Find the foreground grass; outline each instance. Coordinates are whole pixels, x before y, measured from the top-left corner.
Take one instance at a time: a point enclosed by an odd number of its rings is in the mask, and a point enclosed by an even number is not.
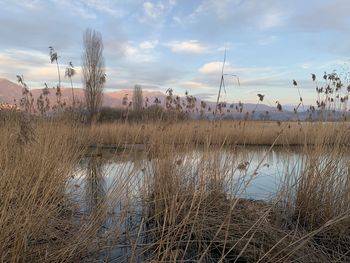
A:
[[[0,159],[0,261],[5,262],[78,262],[98,259],[113,262],[141,261],[166,262],[186,261],[195,262],[349,262],[350,224],[350,186],[349,159],[346,150],[348,135],[348,123],[324,123],[222,122],[189,121],[176,123],[104,124],[83,126],[68,122],[33,122],[21,117],[3,122],[1,126]],[[229,172],[238,167],[234,157],[223,156],[219,148],[224,145],[238,145],[302,145],[302,161],[304,165],[293,174],[287,174],[278,194],[268,202],[245,200],[241,195],[257,174],[259,166],[251,174],[242,168],[242,182],[233,182]],[[147,169],[141,167],[143,184],[138,185],[139,168],[124,166],[125,176],[119,178],[105,194],[106,198],[100,198],[96,188],[104,178],[98,175],[102,166],[89,165],[90,179],[86,178],[92,200],[89,209],[82,211],[67,190],[71,184],[74,167],[85,151],[85,146],[93,144],[109,144],[120,145],[139,143],[147,145],[143,150],[151,168]],[[205,151],[196,164],[190,158],[185,160],[178,150],[180,144],[184,150],[195,150],[199,144]],[[110,249],[121,246],[128,248],[120,258],[113,258]],[[101,228],[112,215],[117,215],[103,232]]]

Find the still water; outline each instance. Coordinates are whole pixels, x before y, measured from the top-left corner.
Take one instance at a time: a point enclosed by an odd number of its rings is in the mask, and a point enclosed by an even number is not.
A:
[[[275,197],[287,175],[289,177],[300,170],[302,166],[302,155],[299,148],[288,148],[276,147],[272,149],[268,147],[237,147],[233,148],[224,148],[213,150],[199,149],[188,151],[180,150],[174,155],[151,157],[142,151],[135,151],[113,154],[109,152],[100,156],[84,157],[77,166],[67,188],[67,193],[75,202],[77,209],[77,221],[86,216],[91,216],[97,211],[108,211],[108,216],[100,223],[101,229],[100,233],[102,238],[109,233],[123,233],[116,236],[129,236],[128,238],[115,240],[108,251],[100,249],[95,259],[103,259],[107,255],[113,258],[118,262],[129,261],[128,256],[132,254],[132,246],[129,238],[138,231],[143,213],[142,197],[147,196],[148,186],[158,162],[163,160],[173,162],[175,168],[179,172],[197,180],[201,176],[212,176],[218,174],[225,184],[223,187],[227,194],[249,199],[270,201]],[[144,261],[141,257],[137,261]]]
[[[196,169],[203,161],[207,161],[211,158],[221,159],[221,166],[227,166],[221,171],[225,174],[225,178],[232,178],[234,183],[240,180],[249,180],[249,184],[242,192],[243,198],[267,200],[274,197],[284,179],[284,175],[290,175],[299,170],[302,166],[300,148],[294,148],[276,147],[272,149],[262,146],[243,147],[236,147],[233,149],[225,148],[215,151],[210,151],[199,149],[189,152],[182,152],[170,157],[175,160],[179,160],[183,166],[192,169],[192,173],[196,173]],[[152,172],[154,160],[143,154],[137,152],[129,153],[108,154],[97,157],[85,157],[79,163],[69,186],[71,192],[75,192],[76,197],[84,199],[88,197],[89,193],[93,193],[97,196],[101,196],[118,187],[122,187],[128,190],[129,194],[136,194],[142,192],[143,185],[147,176]],[[203,155],[207,156],[203,160]]]

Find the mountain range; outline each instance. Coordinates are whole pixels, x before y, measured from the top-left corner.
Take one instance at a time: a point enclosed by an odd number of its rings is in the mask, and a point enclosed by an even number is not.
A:
[[[22,95],[22,87],[19,85],[6,79],[0,78],[0,103],[13,103],[17,102],[21,99]],[[104,92],[103,103],[103,107],[122,107],[122,101],[124,96],[128,93],[128,99],[132,101],[132,96],[133,90],[123,89],[123,90]],[[155,91],[143,90],[143,94],[144,98],[148,98],[150,106],[154,101],[157,97],[161,102],[162,105],[165,105],[166,94],[159,91]],[[250,112],[255,109],[260,112],[272,111],[276,111],[276,108],[267,105],[261,104],[256,108],[256,104],[246,103],[248,104],[244,104],[243,112]],[[63,87],[61,89],[62,97],[62,101],[65,101],[69,106],[72,102],[72,92],[71,88]],[[74,88],[74,97],[80,101],[84,101],[84,93],[83,89],[79,88]],[[52,88],[51,87],[49,96],[50,102],[54,103],[56,100],[56,89]],[[39,97],[42,92],[42,89],[32,89],[30,91],[35,99]],[[215,107],[215,102],[206,101],[207,106],[214,110]],[[197,98],[196,107],[200,109],[201,98]],[[238,104],[234,104],[233,109],[235,112],[235,109]],[[181,96],[181,100],[185,100],[185,96]]]
[[[344,112],[316,111],[311,115],[307,112],[299,112],[296,115],[293,111],[294,105],[283,105],[283,111],[278,111],[276,107],[273,107],[263,104],[244,103],[242,113],[236,110],[240,108],[238,103],[233,104],[227,104],[226,108],[223,109],[224,114],[224,118],[230,118],[241,119],[247,116],[246,114],[249,113],[249,119],[278,120],[305,120],[310,118],[315,120],[328,118],[335,119],[341,119],[344,115],[349,116],[349,112],[345,113]],[[22,87],[19,85],[6,79],[0,78],[0,103],[18,104],[22,96]],[[123,99],[127,93],[128,101],[132,100],[133,89],[122,89],[124,90],[112,91],[108,91],[104,92],[103,101],[103,107],[121,108]],[[165,108],[166,94],[159,91],[155,91],[143,90],[143,95],[144,99],[148,98],[148,106],[152,105],[157,97],[161,101],[161,105]],[[68,105],[72,105],[72,89],[67,87],[62,87],[61,92],[62,96],[60,100]],[[208,118],[213,118],[212,112],[215,108],[216,104],[215,102],[206,100],[205,102],[207,106],[205,116]],[[195,108],[191,114],[194,119],[200,117],[201,99],[197,97],[195,104]],[[74,88],[74,95],[77,100],[84,101],[84,91],[80,88]],[[56,101],[56,88],[51,88],[48,96],[52,107]],[[42,92],[42,89],[32,89],[31,92],[35,100],[39,97]],[[181,104],[186,103],[186,96],[180,96]],[[310,106],[304,105],[307,109]],[[211,111],[207,111],[210,106]]]
[[[0,103],[14,103],[19,101],[22,97],[22,87],[19,85],[6,79],[0,78]],[[132,90],[118,90],[120,91],[106,92],[104,93],[103,102],[103,106],[108,107],[122,107],[122,99],[127,93],[130,100],[132,95]],[[72,89],[67,87],[61,87],[61,93],[62,95],[61,100],[69,105],[72,103]],[[79,88],[74,88],[74,97],[80,101],[84,101],[84,93],[83,89]],[[48,96],[49,99],[53,104],[56,100],[56,88],[50,88],[50,93]],[[160,92],[144,91],[144,96],[150,96],[151,98],[159,96],[165,96]],[[30,91],[35,99],[39,97],[42,92],[42,89],[31,89]]]

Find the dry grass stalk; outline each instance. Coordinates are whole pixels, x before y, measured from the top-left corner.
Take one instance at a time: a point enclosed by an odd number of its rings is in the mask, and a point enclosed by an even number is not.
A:
[[[347,123],[339,124],[286,123],[222,122],[199,122],[102,125],[83,126],[75,125],[70,122],[45,122],[34,119],[31,124],[36,139],[17,148],[16,122],[7,122],[1,129],[0,151],[5,154],[0,155],[0,210],[6,212],[0,213],[0,247],[1,261],[20,262],[27,260],[35,262],[76,261],[101,257],[102,253],[114,248],[124,245],[127,249],[123,260],[167,262],[193,260],[208,262],[327,262],[337,259],[344,262],[348,260],[349,229],[343,226],[349,222],[349,197],[348,162],[344,145],[348,144]],[[244,199],[241,192],[257,174],[241,168],[239,178],[232,179],[232,170],[238,169],[240,162],[232,155],[225,155],[220,147],[215,151],[215,145],[258,144],[273,144],[273,142],[283,145],[304,144],[303,158],[304,168],[298,171],[298,179],[289,178],[280,195],[272,202],[253,201]],[[107,189],[103,187],[103,163],[92,164],[88,167],[91,172],[85,180],[87,196],[93,197],[87,210],[77,218],[75,214],[80,213],[67,191],[74,166],[83,152],[82,145],[108,143],[119,145],[126,143],[146,143],[141,155],[149,157],[138,165],[124,165],[118,172],[121,177]],[[185,158],[179,148],[180,144],[183,151],[192,151],[194,156]],[[101,228],[110,219],[113,223],[102,232]],[[329,134],[330,127],[337,129],[339,135]],[[204,150],[201,155],[196,154],[200,146]]]

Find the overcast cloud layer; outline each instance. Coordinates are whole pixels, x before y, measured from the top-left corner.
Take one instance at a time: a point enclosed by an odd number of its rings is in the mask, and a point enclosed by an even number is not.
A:
[[[240,76],[240,87],[235,78],[226,76],[227,94],[223,95],[222,100],[237,102],[239,100],[246,102],[256,101],[256,93],[263,93],[272,102],[278,100],[284,103],[298,103],[298,95],[293,88],[292,80],[297,79],[306,103],[314,103],[315,96],[310,74],[315,73],[320,76],[325,71],[347,72],[350,52],[350,2],[346,0],[311,0],[307,1],[295,0],[286,1],[274,0],[182,0],[145,1],[133,0],[0,0],[0,76],[15,81],[16,74],[23,74],[26,81],[33,88],[41,87],[45,81],[53,86],[57,83],[56,68],[49,62],[48,47],[53,46],[59,54],[59,63],[63,69],[71,60],[79,70],[82,50],[82,34],[88,26],[101,32],[104,40],[107,74],[107,88],[112,90],[129,88],[138,84],[164,91],[168,88],[173,88],[176,93],[182,94],[187,90],[193,94],[205,94],[207,98],[213,98],[217,92],[220,78],[224,49],[228,50],[225,72]],[[77,87],[81,84],[81,76],[76,76],[74,80]]]

